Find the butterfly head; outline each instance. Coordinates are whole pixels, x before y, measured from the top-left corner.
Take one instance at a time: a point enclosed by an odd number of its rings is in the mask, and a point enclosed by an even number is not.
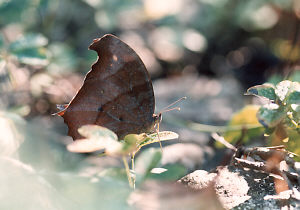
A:
[[[153,114],[154,124],[159,124],[162,120],[162,113],[158,113],[160,114]]]

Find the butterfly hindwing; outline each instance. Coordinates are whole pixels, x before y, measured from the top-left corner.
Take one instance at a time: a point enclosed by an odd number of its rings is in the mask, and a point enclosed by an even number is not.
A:
[[[154,123],[153,117],[155,102],[152,84],[150,77],[142,61],[132,48],[113,35],[105,35],[104,37],[94,40],[89,49],[95,50],[98,54],[98,59],[86,76],[83,85],[64,111],[62,116],[69,129],[68,135],[72,136],[74,140],[81,138],[77,130],[80,127],[87,124],[97,124],[109,128],[121,138],[130,133],[138,133],[150,131]]]

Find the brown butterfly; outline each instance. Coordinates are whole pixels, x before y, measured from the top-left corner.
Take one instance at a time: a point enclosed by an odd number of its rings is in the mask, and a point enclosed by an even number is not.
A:
[[[92,69],[87,73],[82,86],[78,92],[68,105],[64,106],[63,110],[56,114],[62,116],[69,129],[68,134],[75,140],[83,137],[76,131],[82,126],[88,124],[96,124],[108,128],[116,133],[121,140],[126,135],[132,133],[140,133],[153,131],[154,127],[161,119],[161,114],[154,114],[155,102],[154,94],[151,80],[144,64],[140,58],[133,49],[115,36],[109,34],[94,40],[89,49],[96,51],[99,57],[96,63],[92,65]]]

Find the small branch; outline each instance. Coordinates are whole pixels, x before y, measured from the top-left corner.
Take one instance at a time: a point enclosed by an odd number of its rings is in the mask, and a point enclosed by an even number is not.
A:
[[[225,140],[224,137],[221,136],[216,133],[213,133],[211,134],[212,138],[213,138],[217,141],[219,142],[229,149],[234,150],[232,151],[237,151],[237,148]]]
[[[133,189],[135,189],[136,180],[135,169],[134,160],[135,154],[134,152],[131,156],[131,171],[134,172],[133,183]]]
[[[216,126],[203,124],[197,123],[188,123],[187,126],[194,130],[200,131],[203,132],[219,132],[223,133],[229,131],[239,131],[245,129],[247,130],[252,129],[264,127],[261,125],[253,125],[249,124],[243,125],[225,126]]]
[[[131,176],[130,170],[126,159],[124,155],[123,154],[122,158],[125,168],[128,180],[130,187],[134,189],[134,187]]]
[[[235,164],[245,168],[247,168],[262,171],[267,173],[271,173],[269,168],[268,168],[264,162],[255,161],[257,162],[255,162],[239,158],[235,158],[233,159],[237,162]],[[274,174],[279,175],[285,179],[289,185],[290,189],[292,187],[289,182],[290,181],[296,184],[299,178],[299,175],[295,173],[293,173],[286,171],[282,171],[278,169],[277,173]]]

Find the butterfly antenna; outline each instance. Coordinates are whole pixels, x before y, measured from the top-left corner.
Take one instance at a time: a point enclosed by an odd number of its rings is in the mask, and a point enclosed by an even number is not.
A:
[[[158,117],[159,115],[159,119],[161,119],[161,115],[162,113],[174,110],[180,110],[180,107],[176,107],[170,108],[172,106],[178,103],[183,100],[187,99],[188,98],[184,96],[164,108],[160,111]],[[163,153],[162,145],[161,142],[159,134],[159,122],[157,122],[155,130],[157,134],[159,143],[160,145],[161,152]]]
[[[176,110],[180,111],[180,107],[173,107],[175,108],[165,109],[159,113],[161,114],[165,112],[172,111],[172,110]]]
[[[183,100],[187,99],[187,97],[185,96],[183,97],[182,97],[174,102],[163,108],[160,112],[161,113],[167,112],[173,110],[180,110],[180,108],[179,107],[175,107],[170,109],[168,108],[178,103]]]

